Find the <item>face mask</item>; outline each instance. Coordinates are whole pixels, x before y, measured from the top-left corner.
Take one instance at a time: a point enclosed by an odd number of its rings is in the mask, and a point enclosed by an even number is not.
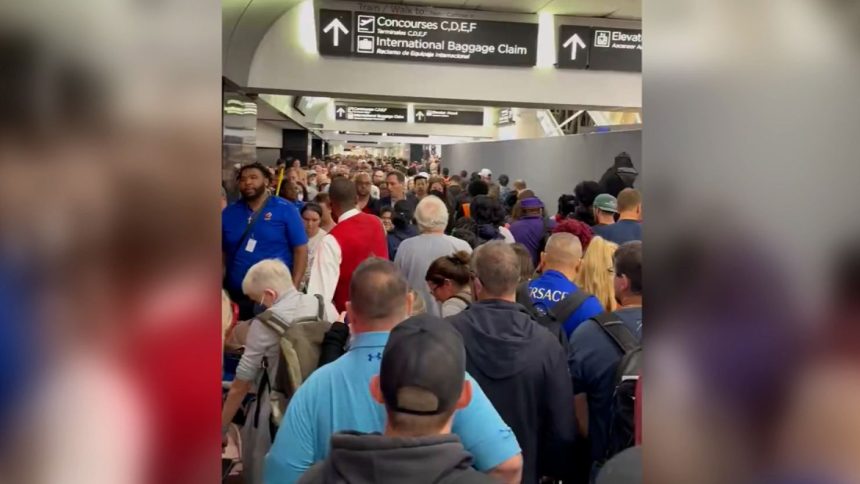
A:
[[[433,195],[444,201],[445,199],[445,197],[444,193],[438,190],[429,191],[430,195]]]
[[[260,314],[268,309],[268,305],[267,307],[264,302],[265,297],[265,293],[261,298],[260,301],[255,303],[254,308],[254,314],[255,316]]]

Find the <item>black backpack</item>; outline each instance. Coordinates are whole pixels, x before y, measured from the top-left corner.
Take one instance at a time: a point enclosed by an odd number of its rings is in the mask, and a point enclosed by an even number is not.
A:
[[[549,330],[552,334],[557,336],[564,348],[567,349],[567,336],[563,326],[567,320],[591,295],[582,290],[578,290],[559,302],[544,314],[537,310],[531,300],[529,292],[529,281],[525,281],[518,286],[516,296],[517,303],[523,305],[535,321]]]
[[[635,420],[634,416],[635,398],[635,388],[641,374],[642,354],[642,346],[633,333],[614,313],[608,312],[593,318],[622,352],[622,357],[617,368],[615,378],[615,388],[613,394],[606,460],[634,444],[635,432]]]
[[[616,197],[620,191],[626,188],[633,188],[638,172],[633,164],[629,154],[623,152],[616,156],[613,166],[607,169],[601,178],[599,183],[602,191]]]

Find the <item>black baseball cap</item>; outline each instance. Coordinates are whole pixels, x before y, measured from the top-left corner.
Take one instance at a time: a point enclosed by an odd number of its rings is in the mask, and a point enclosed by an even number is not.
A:
[[[461,335],[450,323],[436,316],[423,314],[409,318],[396,326],[391,332],[383,353],[380,375],[380,387],[387,408],[391,411],[416,415],[438,415],[453,410],[462,393],[465,376],[466,355]]]

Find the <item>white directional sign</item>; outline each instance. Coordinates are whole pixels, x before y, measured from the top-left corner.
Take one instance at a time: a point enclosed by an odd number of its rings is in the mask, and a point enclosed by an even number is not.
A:
[[[340,33],[347,34],[350,32],[343,23],[337,18],[335,18],[325,27],[323,31],[327,34],[332,31],[333,38],[332,36],[333,41],[332,42],[334,47],[338,47],[340,39]]]
[[[498,112],[498,116],[497,125],[505,125],[514,124],[515,122],[513,117],[513,113],[512,108],[501,108]]]
[[[574,33],[563,45],[563,47],[569,47],[570,49],[571,60],[576,60],[580,48],[587,48],[586,43],[580,38],[579,34]]]
[[[425,115],[423,111],[417,111],[415,114],[415,118],[420,121],[423,121],[425,117]]]

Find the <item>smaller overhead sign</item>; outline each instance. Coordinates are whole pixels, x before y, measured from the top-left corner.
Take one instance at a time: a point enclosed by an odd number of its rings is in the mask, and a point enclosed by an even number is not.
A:
[[[633,29],[623,29],[574,25],[561,25],[557,45],[557,67],[561,68],[641,72],[642,36],[641,30]]]
[[[483,125],[483,111],[468,111],[449,109],[427,108],[415,108],[415,123],[422,123],[454,124],[463,125],[474,125],[478,126]]]
[[[512,108],[501,108],[499,111],[497,125],[503,125],[514,124],[513,112]]]
[[[335,107],[335,117],[337,120],[358,121],[393,122],[406,122],[407,118],[407,109],[403,107],[371,106],[365,105],[359,106],[343,104],[337,104]]]

